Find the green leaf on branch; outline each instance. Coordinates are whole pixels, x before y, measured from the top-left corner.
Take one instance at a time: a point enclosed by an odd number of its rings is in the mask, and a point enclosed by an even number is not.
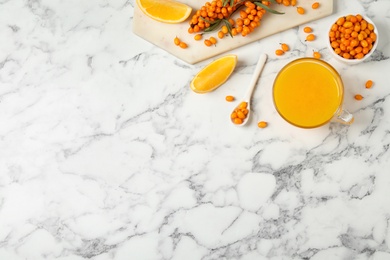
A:
[[[210,23],[210,26],[203,31],[205,32],[210,32],[215,30],[220,24],[222,20],[217,20],[212,23]]]
[[[225,24],[228,30],[228,32],[231,37],[233,37],[232,32],[232,28],[230,27],[232,27],[230,23],[227,19],[223,19],[223,21]]]

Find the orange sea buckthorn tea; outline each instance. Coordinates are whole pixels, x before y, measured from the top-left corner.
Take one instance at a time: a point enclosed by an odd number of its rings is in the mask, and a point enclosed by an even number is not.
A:
[[[304,128],[313,128],[321,126],[333,119],[344,124],[351,124],[353,121],[353,116],[347,111],[342,109],[344,90],[343,83],[337,71],[329,64],[321,60],[313,58],[300,58],[289,63],[280,71],[275,80],[273,88],[273,94],[274,104],[278,112],[285,120],[293,125]]]

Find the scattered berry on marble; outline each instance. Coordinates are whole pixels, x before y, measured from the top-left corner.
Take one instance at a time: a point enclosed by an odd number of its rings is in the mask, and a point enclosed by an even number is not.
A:
[[[281,47],[284,52],[290,51],[289,50],[289,46],[285,43],[281,43]]]
[[[315,36],[314,34],[309,34],[308,36],[307,34],[306,41],[314,41],[316,37]]]
[[[275,49],[275,54],[278,56],[280,56],[284,54],[285,52],[281,49],[277,49],[276,51]]]
[[[368,80],[365,84],[365,87],[368,89],[372,88],[373,84],[373,81],[372,80]]]
[[[264,121],[260,121],[259,123],[258,121],[258,127],[261,128],[266,128],[268,125],[268,123]]]
[[[312,32],[312,28],[308,26],[307,26],[303,28],[303,31],[306,33],[311,33]]]
[[[317,59],[320,59],[321,57],[321,56],[320,52],[316,51],[313,52],[313,57]]]
[[[234,96],[229,95],[225,97],[225,100],[229,102],[231,102],[235,100]]]
[[[362,100],[364,97],[362,95],[358,94],[357,94],[353,97],[357,100]]]

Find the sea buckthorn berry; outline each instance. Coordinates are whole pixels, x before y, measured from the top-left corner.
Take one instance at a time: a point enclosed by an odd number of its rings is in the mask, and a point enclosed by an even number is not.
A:
[[[244,118],[246,117],[243,111],[241,110],[240,109],[237,113],[238,118],[242,119],[246,119]]]
[[[349,21],[348,21],[344,23],[343,26],[345,28],[349,28],[353,27],[353,23]]]
[[[313,34],[309,34],[308,36],[307,34],[306,41],[314,41],[315,39],[315,35]]]
[[[342,26],[343,25],[345,21],[345,17],[340,17],[336,22],[337,25]]]
[[[303,31],[306,33],[311,33],[312,32],[312,28],[307,26],[303,28]]]
[[[240,17],[243,19],[247,18],[247,13],[245,11],[241,10],[240,13]]]
[[[201,40],[203,36],[201,35],[203,34],[196,34],[194,37],[195,40],[197,41]]]
[[[216,44],[217,42],[216,38],[212,37],[209,38],[209,39],[212,44]]]
[[[204,42],[205,45],[209,47],[212,46],[212,42],[208,39],[205,39]]]
[[[289,50],[289,46],[287,44],[283,43],[281,43],[281,47],[284,52],[290,51]]]
[[[175,37],[174,40],[174,44],[178,46],[179,46],[181,41],[180,40],[178,37]]]
[[[332,48],[336,49],[337,48],[340,46],[339,42],[335,41],[332,41],[331,44]]]
[[[240,118],[234,118],[233,122],[236,124],[242,124],[243,122],[244,121]]]
[[[357,22],[357,20],[356,16],[352,15],[349,17],[349,21],[353,23],[353,24]]]
[[[196,24],[193,28],[193,32],[199,32],[200,30],[199,26],[197,25]]]
[[[180,42],[179,46],[184,49],[185,49],[189,46],[184,42]]]
[[[364,57],[364,53],[360,52],[361,53],[357,53],[354,57],[356,59],[362,59]]]
[[[357,94],[353,97],[357,100],[362,100],[364,97],[362,95],[358,94]]]
[[[316,9],[320,6],[319,2],[314,2],[312,5],[312,9]]]
[[[372,80],[368,80],[365,84],[365,87],[369,89],[370,88],[373,86],[373,81]]]
[[[244,101],[240,103],[239,108],[242,109],[246,109],[247,107],[247,105],[248,103]]]
[[[351,47],[355,47],[359,45],[359,41],[358,41],[355,39],[354,39],[350,41],[350,45]]]
[[[351,57],[352,56],[348,53],[347,52],[343,53],[343,56],[342,57],[346,59],[350,59]]]
[[[225,34],[229,33],[228,32],[228,27],[225,25],[223,25],[221,29],[221,31]]]
[[[366,40],[362,40],[361,42],[360,40],[360,44],[363,48],[368,47],[369,44],[368,43]]]
[[[319,52],[315,51],[314,53],[313,51],[313,57],[317,59],[320,59],[321,58],[321,54]]]
[[[266,128],[268,125],[268,123],[264,121],[260,121],[259,123],[258,121],[258,127],[261,128]]]
[[[222,39],[223,37],[224,39],[225,34],[221,31],[219,31],[218,34],[218,38]]]
[[[285,52],[281,49],[277,49],[275,52],[276,55],[279,56],[283,55]]]
[[[297,12],[302,15],[303,14],[305,13],[305,9],[302,7],[297,7]]]
[[[235,98],[233,96],[229,95],[225,97],[225,100],[229,102],[230,102],[234,101]]]

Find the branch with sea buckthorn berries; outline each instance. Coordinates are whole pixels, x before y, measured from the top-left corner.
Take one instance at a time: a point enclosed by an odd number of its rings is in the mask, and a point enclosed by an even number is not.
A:
[[[241,34],[242,36],[246,36],[255,30],[254,29],[260,26],[260,22],[265,13],[268,12],[274,14],[285,14],[270,8],[271,3],[278,4],[282,4],[286,6],[296,6],[296,0],[270,0],[266,1],[252,0],[214,0],[210,2],[207,2],[192,16],[188,30],[189,33],[196,33],[195,40],[201,40],[203,33],[211,32],[221,28],[218,34],[218,38],[223,38],[227,33],[232,37]],[[239,10],[239,17],[234,20],[231,16]]]

